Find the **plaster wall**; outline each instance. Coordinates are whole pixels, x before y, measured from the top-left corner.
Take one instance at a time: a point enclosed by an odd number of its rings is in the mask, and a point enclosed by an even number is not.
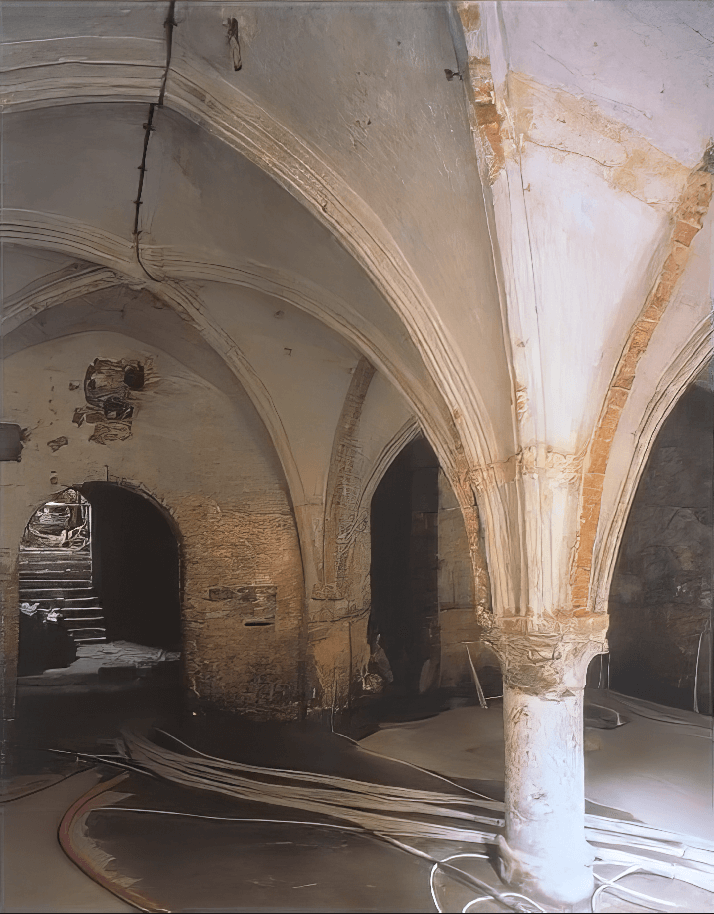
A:
[[[528,143],[521,163],[530,250],[533,268],[536,323],[528,329],[536,332],[544,408],[543,435],[550,445],[562,453],[577,453],[587,441],[594,426],[622,344],[645,299],[653,251],[657,251],[668,215],[608,182],[600,165],[586,158]],[[540,405],[531,396],[527,409],[537,411]],[[524,345],[534,346],[533,336]]]
[[[234,293],[206,280],[220,279],[224,284],[268,291],[280,300],[272,314],[290,302],[322,319],[360,350],[375,350],[372,356],[411,397],[414,405],[443,427],[450,422],[444,401],[404,326],[353,259],[335,240],[333,235],[263,171],[200,128],[165,107],[157,112],[148,152],[140,218],[141,261],[152,276],[202,283],[200,294],[209,311],[214,300],[216,318],[229,317],[224,303],[235,299]],[[3,122],[4,172],[12,191],[5,195],[3,221],[24,225],[13,230],[29,243],[108,265],[143,282],[150,280],[137,260],[132,237],[138,181],[147,110],[145,104],[76,104],[62,108],[6,114]],[[12,294],[34,275],[27,264],[18,266],[5,294]],[[46,136],[51,134],[53,155],[48,160]],[[227,333],[235,332],[235,321],[228,321]],[[236,332],[235,338],[240,346],[245,334]]]
[[[242,69],[235,74],[217,7],[179,4],[182,23],[175,31],[178,59],[198,59],[307,141],[320,157],[337,171],[378,216],[408,260],[437,309],[447,337],[478,376],[478,393],[485,407],[484,421],[491,425],[501,446],[509,447],[511,430],[508,415],[510,395],[497,288],[481,189],[460,82],[446,80],[445,68],[457,69],[446,4],[409,2],[372,4],[302,3],[297,17],[291,7],[222,5],[220,16],[236,16],[241,34]]]
[[[689,168],[696,166],[714,130],[714,59],[711,52],[711,4],[688,0],[652,3],[642,0],[628,0],[615,4],[577,3],[552,0],[536,3],[513,0],[500,6],[507,47],[507,60],[512,70],[530,74],[548,86],[562,88],[595,101],[608,116],[625,124]]]
[[[90,265],[57,252],[36,248],[31,248],[5,243],[3,247],[3,270],[1,279],[4,310],[8,307],[8,300],[18,293],[23,294],[23,290],[27,291],[54,278],[70,274]]]
[[[216,283],[202,284],[200,293],[210,312],[231,337],[237,341],[242,351],[269,391],[283,425],[302,479],[303,489],[309,503],[323,504],[334,434],[351,378],[359,357],[352,347],[317,320],[286,303],[254,290]]]

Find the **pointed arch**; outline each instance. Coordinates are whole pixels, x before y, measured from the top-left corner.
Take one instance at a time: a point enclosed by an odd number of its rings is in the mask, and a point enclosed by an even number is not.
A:
[[[629,465],[623,476],[617,492],[616,507],[606,524],[599,533],[593,556],[592,594],[595,612],[606,612],[611,581],[630,509],[652,448],[659,432],[678,401],[686,389],[714,356],[714,339],[712,319],[709,315],[699,322],[687,342],[664,371],[650,398],[640,422],[634,434],[635,440]]]
[[[382,221],[367,203],[304,141],[242,91],[184,59],[172,61],[166,77],[164,104],[226,143],[262,170],[300,202],[359,263],[383,297],[403,321],[430,374],[443,391],[469,463],[488,466],[494,459],[498,448],[487,412],[464,359],[419,279]],[[51,52],[42,41],[28,42],[25,52],[34,64],[23,68],[22,82],[11,81],[2,100],[7,111],[96,102],[155,102],[161,81],[157,58],[139,66],[106,61],[100,55],[78,75],[70,39],[63,41],[63,63],[50,57]],[[85,41],[80,55],[86,61],[88,52]]]

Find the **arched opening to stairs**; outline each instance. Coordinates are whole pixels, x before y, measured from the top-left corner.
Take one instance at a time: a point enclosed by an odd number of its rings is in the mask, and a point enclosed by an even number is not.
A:
[[[179,651],[181,639],[180,612],[180,566],[178,541],[169,518],[162,508],[144,495],[114,483],[90,482],[80,488],[91,508],[92,525],[91,542],[93,582],[103,606],[108,641],[125,641],[170,651]]]
[[[125,682],[178,671],[181,642],[179,543],[172,523],[163,508],[144,495],[117,484],[93,482],[61,491],[37,509],[27,524],[20,548],[20,622],[19,677],[42,677],[43,682],[56,681],[57,685],[93,686],[100,683]]]

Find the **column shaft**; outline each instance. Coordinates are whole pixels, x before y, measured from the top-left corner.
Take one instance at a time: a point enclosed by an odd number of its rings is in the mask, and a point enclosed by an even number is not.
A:
[[[504,692],[505,755],[506,771],[506,836],[501,848],[503,871],[507,881],[525,893],[567,906],[577,905],[591,896],[593,889],[592,861],[593,854],[584,837],[583,692],[579,689],[563,695],[534,695],[506,686]]]

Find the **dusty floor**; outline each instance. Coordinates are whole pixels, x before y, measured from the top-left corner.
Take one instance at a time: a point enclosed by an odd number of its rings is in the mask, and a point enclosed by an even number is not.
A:
[[[712,738],[712,718],[629,699],[606,698],[595,690],[588,690],[588,701],[605,702],[626,716],[628,723],[615,729],[588,729],[586,745],[592,746],[585,754],[586,776],[586,796],[592,803],[621,810],[652,826],[714,840],[714,756]],[[389,725],[361,741],[361,745],[393,758],[399,758],[451,777],[504,780],[502,708],[493,706],[487,710],[476,707],[457,708],[427,720]]]
[[[322,835],[325,829],[265,823],[246,825],[174,819],[169,831],[161,815],[103,810],[88,819],[92,839],[115,859],[116,870],[162,897],[168,909],[188,911],[436,911],[429,890],[429,866],[360,836]],[[619,704],[611,697],[607,703],[627,717],[629,723],[616,729],[588,729],[586,793],[592,803],[620,810],[653,826],[714,839],[711,719],[628,701]],[[3,843],[2,911],[24,913],[34,911],[118,911],[134,909],[93,882],[70,862],[57,843],[57,826],[70,804],[100,780],[95,770],[74,775],[36,794],[0,805]],[[386,725],[360,742],[363,748],[419,765],[481,789],[498,799],[503,779],[503,734],[500,701],[486,711],[476,706],[454,708],[424,719]],[[188,717],[181,726],[183,735],[200,741],[207,751],[231,757],[231,745],[237,745],[241,759],[270,765],[272,757],[296,768],[309,757],[312,771],[338,771],[349,776],[427,787],[429,776],[362,752],[348,741],[314,726],[228,724]],[[172,712],[169,688],[148,707],[143,683],[127,683],[91,697],[68,689],[63,702],[56,697],[40,733],[32,733],[34,745],[68,738],[67,703],[77,711],[69,726],[70,739],[88,745],[88,716],[95,736],[105,740],[114,733],[123,714],[141,725]],[[129,795],[119,805],[186,812],[196,801],[204,815],[230,815],[225,800],[189,796],[133,775],[121,788]],[[659,910],[714,910],[706,896],[656,877],[634,876],[628,886],[671,902]],[[461,910],[468,898],[460,888],[437,881],[436,893],[447,910]],[[600,911],[640,911],[648,908],[610,893],[600,902]],[[59,773],[31,771],[14,789],[27,791],[57,778]],[[25,696],[26,709],[42,707],[41,690],[32,687]],[[467,860],[477,874],[494,876],[489,860]],[[235,808],[233,815],[263,817],[263,812]],[[290,818],[272,808],[264,818]],[[499,910],[486,902],[476,910]],[[590,701],[604,701],[602,694],[593,693]]]
[[[8,912],[122,912],[135,910],[99,886],[74,866],[63,852],[57,840],[57,829],[61,818],[73,801],[99,780],[94,772],[85,772],[63,781],[55,786],[27,798],[4,804],[0,809],[2,848],[2,910]]]

